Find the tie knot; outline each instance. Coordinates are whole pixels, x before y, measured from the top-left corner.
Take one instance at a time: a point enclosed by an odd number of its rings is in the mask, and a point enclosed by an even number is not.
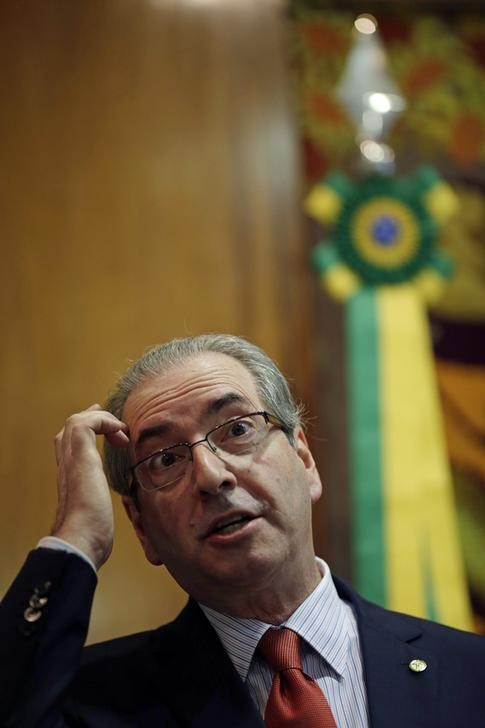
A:
[[[299,647],[300,639],[298,634],[291,630],[286,628],[277,629],[271,628],[263,635],[259,643],[258,648],[264,659],[276,672],[292,668],[301,669],[301,661]]]

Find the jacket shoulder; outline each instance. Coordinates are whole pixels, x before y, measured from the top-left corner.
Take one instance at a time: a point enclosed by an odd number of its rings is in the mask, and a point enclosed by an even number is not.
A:
[[[444,652],[448,653],[457,650],[464,654],[475,655],[483,664],[485,657],[485,637],[475,633],[469,632],[426,619],[387,609],[363,598],[342,580],[334,577],[339,595],[353,606],[359,624],[374,625],[380,629],[386,630],[404,641],[411,643],[417,640],[424,640],[432,645],[437,652]]]

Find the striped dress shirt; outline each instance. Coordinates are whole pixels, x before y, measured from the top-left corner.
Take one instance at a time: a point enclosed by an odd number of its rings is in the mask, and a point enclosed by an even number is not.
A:
[[[289,628],[301,635],[302,670],[316,681],[328,699],[338,728],[369,728],[369,723],[361,653],[356,621],[352,608],[338,596],[328,566],[322,560],[316,559],[323,577],[315,589],[287,620],[279,626]],[[256,652],[259,641],[270,625],[259,620],[235,618],[216,611],[204,605],[200,605],[222,642],[239,675],[247,687],[251,695],[263,716],[273,679],[273,671]]]

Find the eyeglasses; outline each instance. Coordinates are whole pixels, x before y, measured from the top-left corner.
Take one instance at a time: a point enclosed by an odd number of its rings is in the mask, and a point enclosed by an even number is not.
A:
[[[218,426],[207,433],[205,437],[193,443],[182,442],[155,452],[138,462],[130,468],[133,478],[145,491],[154,491],[167,487],[183,477],[192,458],[192,450],[195,446],[206,442],[213,453],[226,462],[230,462],[239,456],[254,452],[267,436],[273,426],[279,428],[288,433],[288,427],[277,417],[264,411],[259,411],[231,419]]]

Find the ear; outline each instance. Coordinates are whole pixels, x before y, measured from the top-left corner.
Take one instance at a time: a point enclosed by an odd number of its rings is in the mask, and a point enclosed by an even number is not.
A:
[[[298,456],[301,460],[307,474],[311,499],[312,504],[316,503],[322,494],[322,483],[305,434],[302,428],[298,427],[295,431],[295,448]]]
[[[146,557],[149,562],[154,565],[162,565],[163,563],[160,559],[154,548],[151,544],[145,529],[141,509],[134,499],[128,496],[123,496],[121,501],[144,551]]]

